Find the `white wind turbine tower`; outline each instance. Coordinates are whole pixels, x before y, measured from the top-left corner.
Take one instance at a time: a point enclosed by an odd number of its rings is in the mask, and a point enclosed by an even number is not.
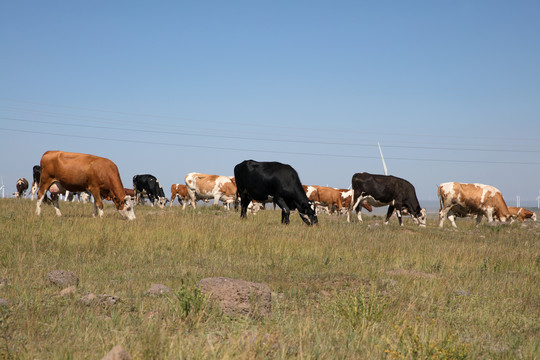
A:
[[[540,209],[540,189],[539,191],[539,196],[535,199],[537,199],[538,203],[537,207]]]
[[[378,141],[378,145],[381,157],[383,167],[384,171],[384,174],[387,175],[388,175],[387,169],[384,159],[380,144]]]
[[[2,189],[2,198],[6,197],[5,196],[4,192],[5,186],[3,182],[3,177],[1,177],[2,186],[1,184],[0,189],[1,191]]]

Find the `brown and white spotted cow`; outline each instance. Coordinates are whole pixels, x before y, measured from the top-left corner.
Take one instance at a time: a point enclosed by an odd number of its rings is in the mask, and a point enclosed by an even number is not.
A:
[[[15,197],[16,198],[21,198],[24,196],[25,199],[26,197],[26,191],[28,190],[29,184],[26,178],[19,178],[16,183],[16,189],[17,191],[13,194]]]
[[[188,202],[189,201],[189,197],[187,189],[187,186],[182,184],[172,184],[171,187],[171,194],[170,207],[172,207],[174,201],[177,197],[180,204],[181,205]]]
[[[445,218],[448,217],[453,227],[458,228],[454,220],[456,216],[461,217],[469,215],[476,215],[476,221],[477,225],[481,222],[482,216],[486,216],[489,222],[493,222],[493,218],[494,214],[498,214],[502,222],[505,222],[507,218],[511,218],[511,223],[513,220],[501,192],[493,186],[475,183],[474,184],[453,182],[442,183],[438,188],[438,195],[440,203],[440,213],[439,211],[440,220],[439,227],[443,227]]]
[[[57,182],[65,189],[69,191],[90,191],[94,198],[94,215],[103,216],[103,206],[102,199],[110,195],[120,214],[129,220],[134,220],[135,216],[130,196],[126,196],[117,167],[111,160],[93,155],[58,151],[46,151],[41,159],[41,178],[37,196],[36,214],[41,215],[41,204],[44,199],[46,191],[50,188],[53,183]],[[61,216],[60,210],[56,202],[55,207],[57,215]]]
[[[512,217],[515,218],[522,223],[527,219],[531,219],[533,221],[537,221],[537,218],[535,213],[531,211],[521,207],[508,207],[508,209]],[[500,220],[498,213],[494,213],[494,219]]]
[[[237,187],[234,177],[214,175],[202,174],[193,172],[188,174],[185,178],[185,181],[190,201],[193,207],[196,208],[196,204],[198,200],[214,199],[214,204],[218,205],[219,200],[223,202],[226,209],[230,209],[230,204],[234,204],[235,200]],[[187,204],[185,201],[183,207],[184,210]]]
[[[342,207],[340,210],[341,214],[347,214],[347,222],[350,222],[351,209],[351,203],[353,199],[354,192],[352,189],[346,190],[348,189],[337,189],[340,191],[342,199]],[[364,208],[370,212],[372,212],[373,208],[369,203],[365,202],[362,204],[363,208]]]

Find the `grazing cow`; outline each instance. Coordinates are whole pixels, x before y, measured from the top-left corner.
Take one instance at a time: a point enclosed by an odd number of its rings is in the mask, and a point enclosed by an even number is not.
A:
[[[518,207],[508,207],[508,211],[509,211],[512,217],[516,219],[522,223],[527,219],[531,219],[533,221],[537,221],[537,218],[535,213],[531,211],[524,208]],[[500,220],[500,216],[496,211],[493,215],[494,220]]]
[[[140,175],[135,175],[133,178],[133,189],[135,193],[136,203],[138,204],[142,193],[146,192],[152,207],[154,204],[154,200],[158,199],[157,200],[157,204],[160,208],[164,208],[168,200],[165,196],[164,191],[156,177],[152,175],[148,174],[144,174]]]
[[[29,184],[26,178],[19,178],[16,183],[16,188],[17,192],[13,194],[15,197],[16,198],[21,198],[24,196],[25,199],[26,197],[26,191],[28,190]]]
[[[476,215],[476,220],[477,226],[481,222],[482,216],[486,216],[490,224],[493,220],[493,215],[497,213],[503,223],[507,218],[511,218],[511,223],[513,220],[502,195],[498,189],[492,186],[477,183],[473,184],[449,182],[440,185],[437,192],[440,203],[440,213],[439,211],[440,220],[439,227],[443,227],[444,220],[447,216],[453,227],[458,228],[454,221],[455,216],[462,217],[469,215]]]
[[[385,221],[386,225],[395,210],[401,227],[403,225],[402,218],[402,212],[405,208],[416,223],[423,228],[426,224],[426,211],[420,207],[416,194],[414,186],[406,180],[393,176],[368,174],[370,173],[355,173],[352,178],[352,188],[354,192],[353,203],[351,210],[357,210],[359,222],[362,222],[360,205],[366,202],[375,207],[379,207],[389,205]]]
[[[247,206],[253,200],[262,202],[268,200],[270,196],[276,204],[282,209],[282,224],[289,224],[289,219],[290,211],[297,209],[303,221],[308,225],[317,224],[318,220],[313,207],[313,203],[310,203],[302,187],[298,174],[291,166],[277,162],[259,162],[251,160],[245,160],[235,166],[234,171],[238,189],[237,193],[241,200],[241,218],[247,218]]]
[[[41,168],[39,165],[35,165],[34,167],[33,165],[33,180],[31,190],[31,200],[35,199],[34,198],[34,196],[38,189],[39,185],[41,172]]]
[[[342,207],[339,211],[343,214],[346,213],[347,215],[347,222],[350,222],[350,218],[351,210],[350,212],[351,204],[353,199],[353,195],[354,191],[351,189],[337,189],[340,191],[342,199]],[[370,212],[372,212],[373,208],[372,207],[368,202],[364,202],[362,205],[364,208]]]
[[[309,186],[303,185],[303,188],[306,193],[306,195],[310,201],[314,201],[316,206],[316,212],[317,214],[322,210],[328,213],[330,213],[335,206],[339,211],[342,207],[342,201],[341,192],[337,189],[328,187],[311,185]]]
[[[522,224],[526,219],[530,219],[533,221],[537,221],[537,218],[535,213],[531,211],[524,208],[518,207],[508,207],[508,209],[513,218],[515,218],[521,222]]]
[[[229,209],[231,204],[235,203],[236,187],[235,177],[203,174],[193,172],[186,175],[185,180],[187,191],[191,205],[195,208],[198,200],[205,200],[214,199],[214,205],[218,205],[219,200],[223,202],[225,207]],[[184,202],[183,208],[184,210],[188,202]]]
[[[134,220],[135,216],[130,196],[126,196],[118,170],[117,166],[111,160],[93,155],[58,151],[46,151],[41,159],[41,178],[37,198],[36,214],[41,215],[41,204],[45,196],[46,192],[54,182],[58,182],[62,187],[69,191],[84,191],[89,190],[92,194],[94,198],[94,215],[103,216],[103,208],[102,197],[111,196],[117,209],[121,215],[129,220]],[[56,202],[55,207],[57,216],[61,216],[61,212]]]
[[[189,200],[187,186],[183,184],[172,184],[171,187],[171,195],[170,206],[172,207],[175,199],[178,198],[178,200],[181,206],[185,202],[187,203]]]

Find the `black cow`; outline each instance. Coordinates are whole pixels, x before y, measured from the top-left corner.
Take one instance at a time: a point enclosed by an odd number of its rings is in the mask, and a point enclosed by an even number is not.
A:
[[[33,201],[34,196],[38,189],[41,175],[41,168],[39,165],[35,165],[34,167],[33,165],[33,180],[31,190],[31,198]]]
[[[259,162],[251,160],[245,160],[235,166],[234,172],[237,188],[237,194],[241,199],[241,217],[246,219],[248,204],[253,200],[261,202],[266,201],[271,197],[276,204],[282,209],[282,224],[289,224],[289,219],[290,211],[297,209],[303,221],[308,225],[317,224],[318,220],[314,210],[303,189],[297,172],[289,165],[276,162]]]
[[[400,225],[403,225],[402,218],[402,211],[405,210],[410,214],[414,222],[422,226],[426,225],[426,211],[420,207],[416,194],[414,186],[409,182],[403,179],[397,177],[384,175],[377,175],[366,173],[355,173],[352,178],[352,188],[354,192],[352,209],[357,210],[359,222],[362,222],[361,213],[361,205],[366,202],[373,206],[378,207],[389,205],[385,221],[385,224],[387,224],[395,209]]]
[[[154,200],[157,199],[157,205],[161,208],[163,208],[168,200],[165,196],[164,191],[156,177],[152,175],[148,174],[144,174],[140,175],[135,175],[133,178],[133,189],[135,193],[136,201],[135,203],[138,204],[141,196],[144,194],[148,197],[152,206],[154,205]]]

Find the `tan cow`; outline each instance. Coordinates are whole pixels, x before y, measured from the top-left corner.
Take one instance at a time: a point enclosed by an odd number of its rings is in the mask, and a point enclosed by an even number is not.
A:
[[[58,182],[65,190],[77,192],[89,190],[94,197],[94,215],[103,216],[103,207],[102,198],[111,197],[117,209],[121,215],[129,220],[135,219],[131,197],[126,195],[117,167],[111,160],[93,155],[58,151],[46,151],[41,159],[41,178],[37,198],[36,214],[41,215],[41,205],[46,192],[53,183]],[[55,206],[57,216],[62,216],[57,202]]]
[[[492,186],[477,183],[471,184],[451,182],[441,184],[438,188],[438,195],[440,202],[440,220],[439,227],[443,227],[444,220],[447,216],[453,227],[457,228],[454,220],[456,215],[460,217],[470,215],[476,215],[476,220],[477,226],[481,222],[482,216],[486,216],[490,224],[493,220],[493,214],[499,214],[501,221],[505,222],[507,218],[511,218],[511,223],[513,220],[500,190]]]
[[[185,202],[187,203],[189,200],[188,192],[187,190],[187,186],[182,184],[172,184],[171,187],[171,194],[170,207],[172,207],[174,201],[178,196],[178,200],[181,206]]]
[[[202,174],[193,172],[188,174],[185,178],[185,181],[190,201],[193,207],[196,208],[196,204],[198,200],[214,199],[214,204],[217,205],[220,200],[224,203],[225,208],[229,209],[231,204],[235,203],[236,191],[237,189],[234,177],[214,175]],[[183,209],[186,207],[186,202],[184,202]]]

